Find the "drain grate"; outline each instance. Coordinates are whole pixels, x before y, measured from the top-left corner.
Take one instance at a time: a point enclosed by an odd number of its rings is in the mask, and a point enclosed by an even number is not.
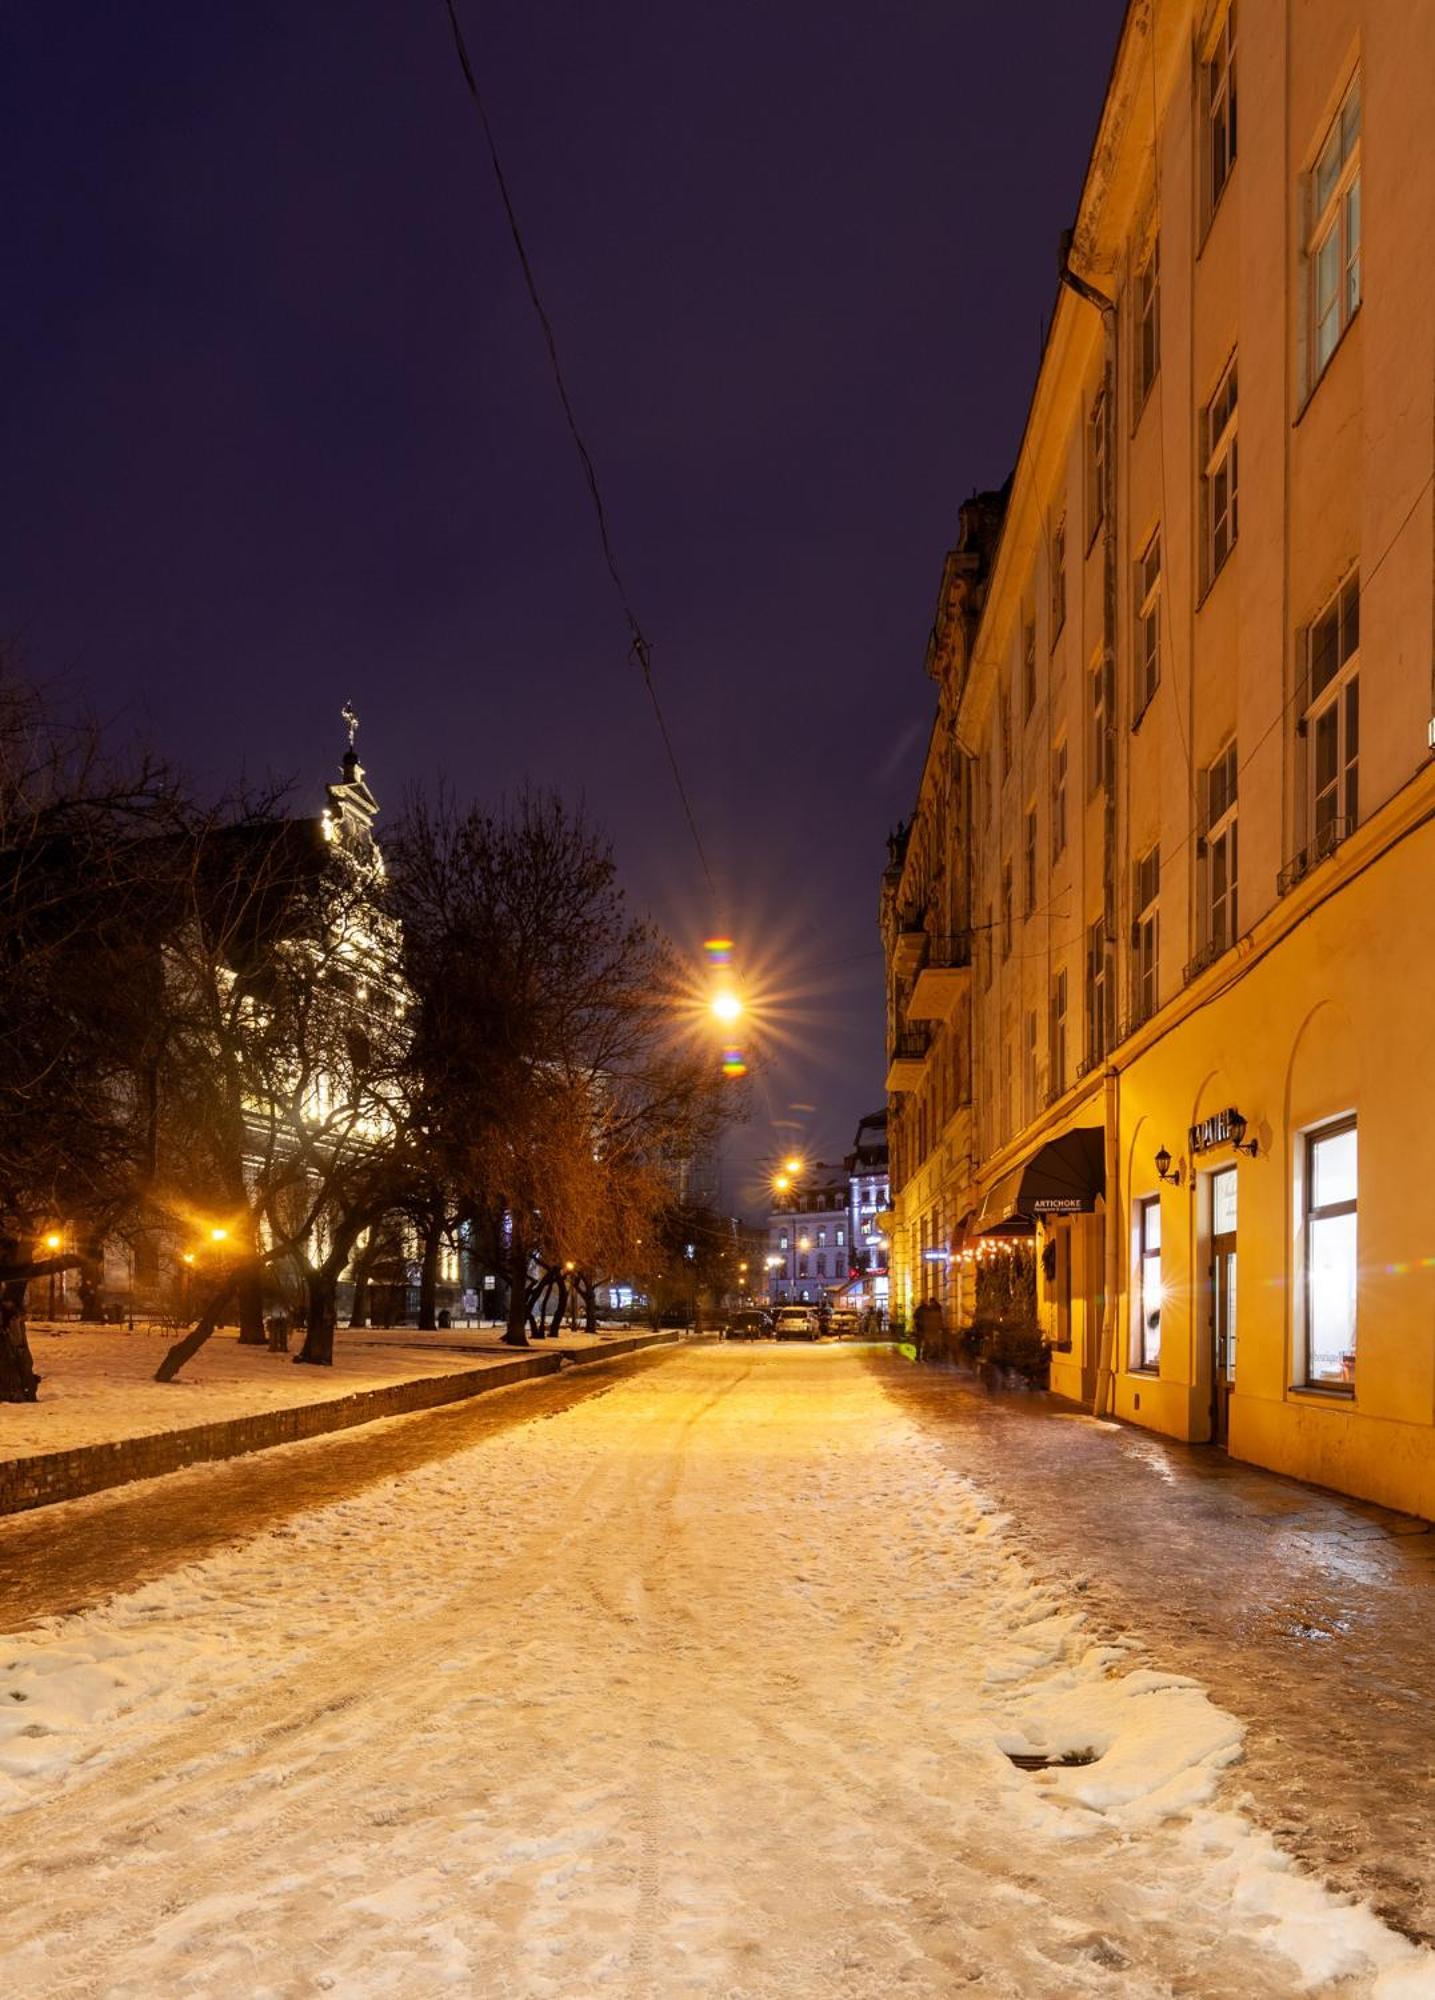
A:
[[[1005,1753],[1014,1766],[1024,1771],[1037,1771],[1056,1768],[1066,1768],[1088,1766],[1098,1760],[1099,1753],[1093,1750],[1073,1750],[1058,1754],[1030,1752],[1009,1752]]]

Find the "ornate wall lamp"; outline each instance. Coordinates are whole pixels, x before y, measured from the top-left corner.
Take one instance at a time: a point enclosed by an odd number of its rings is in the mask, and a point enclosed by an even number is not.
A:
[[[1259,1140],[1253,1137],[1248,1141],[1244,1140],[1249,1121],[1239,1111],[1233,1110],[1228,1115],[1228,1122],[1231,1140],[1234,1150],[1254,1158],[1259,1154]]]
[[[1173,1168],[1171,1152],[1163,1145],[1154,1156],[1154,1162],[1159,1180],[1163,1183],[1179,1186],[1183,1178],[1182,1169],[1178,1162]]]

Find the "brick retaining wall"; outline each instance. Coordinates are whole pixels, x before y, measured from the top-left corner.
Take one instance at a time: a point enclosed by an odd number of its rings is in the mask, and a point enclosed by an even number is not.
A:
[[[669,1335],[644,1335],[566,1354],[542,1352],[522,1353],[485,1367],[421,1378],[325,1400],[222,1421],[0,1462],[0,1516],[26,1511],[207,1462],[219,1461],[378,1420],[464,1400],[520,1380],[557,1374],[566,1360],[570,1366],[605,1359],[669,1341]]]

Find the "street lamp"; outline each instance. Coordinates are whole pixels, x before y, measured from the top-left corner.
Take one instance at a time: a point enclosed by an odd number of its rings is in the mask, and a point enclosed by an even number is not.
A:
[[[725,1025],[729,1025],[737,1021],[743,1013],[743,1004],[739,996],[730,989],[724,988],[715,993],[710,999],[710,1010],[716,1020]]]
[[[52,1269],[49,1275],[49,1295],[48,1316],[49,1320],[53,1325],[55,1318],[55,1273]],[[63,1243],[60,1233],[50,1232],[45,1236],[45,1245],[52,1252],[58,1251]]]

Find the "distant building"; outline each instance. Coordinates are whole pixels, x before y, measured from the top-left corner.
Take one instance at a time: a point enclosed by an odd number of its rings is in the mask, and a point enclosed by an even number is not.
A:
[[[852,1150],[845,1163],[849,1181],[851,1267],[856,1271],[849,1295],[852,1302],[887,1310],[889,1297],[888,1238],[878,1219],[886,1216],[891,1206],[887,1130],[888,1112],[884,1109],[860,1120]]]
[[[802,1188],[794,1192],[787,1206],[770,1214],[768,1224],[767,1293],[770,1303],[819,1303],[847,1283],[851,1272],[852,1236],[851,1184],[846,1167],[819,1163],[812,1168]]]

